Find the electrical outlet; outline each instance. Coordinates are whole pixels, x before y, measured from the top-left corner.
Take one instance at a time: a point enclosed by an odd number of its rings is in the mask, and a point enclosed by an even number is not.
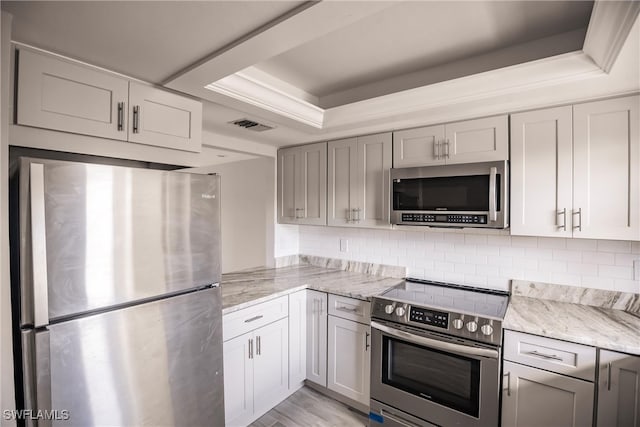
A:
[[[348,240],[346,239],[340,239],[339,242],[340,248],[340,252],[348,252]]]
[[[640,259],[637,259],[633,261],[633,273],[634,280],[640,281]]]

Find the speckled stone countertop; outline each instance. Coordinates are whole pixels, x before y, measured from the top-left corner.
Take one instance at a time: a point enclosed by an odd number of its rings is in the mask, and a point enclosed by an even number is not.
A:
[[[223,315],[243,308],[306,288],[344,296],[366,300],[401,282],[401,279],[360,273],[327,268],[304,264],[277,268],[257,268],[222,275],[221,287],[222,291]]]
[[[622,352],[640,355],[640,295],[590,289],[588,290],[566,286],[513,281],[512,294],[507,312],[503,324],[504,328]]]

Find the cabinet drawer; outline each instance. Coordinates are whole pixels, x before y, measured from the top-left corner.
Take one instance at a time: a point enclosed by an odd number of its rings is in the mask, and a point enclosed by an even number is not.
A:
[[[280,319],[288,316],[288,296],[284,296],[263,303],[252,306],[246,308],[223,316],[223,340],[225,341]]]
[[[345,297],[329,294],[329,301],[328,314],[331,315],[349,320],[351,320],[365,324],[370,324],[370,302],[347,297]]]
[[[596,357],[596,348],[523,333],[506,330],[504,338],[504,359],[566,375],[594,382],[595,377]]]

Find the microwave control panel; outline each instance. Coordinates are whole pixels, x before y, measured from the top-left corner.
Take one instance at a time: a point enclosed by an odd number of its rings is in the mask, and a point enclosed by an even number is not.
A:
[[[402,213],[402,222],[415,222],[438,223],[470,224],[487,224],[487,215],[452,214],[433,214],[411,213]]]
[[[449,313],[442,312],[426,309],[419,307],[410,307],[409,320],[415,322],[425,324],[442,328],[447,329],[448,327]]]

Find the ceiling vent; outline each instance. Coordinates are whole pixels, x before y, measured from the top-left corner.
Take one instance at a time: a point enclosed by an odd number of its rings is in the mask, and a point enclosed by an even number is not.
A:
[[[245,118],[241,119],[229,122],[231,124],[253,131],[257,132],[261,132],[269,130],[274,129],[274,126],[270,126],[260,123]]]

